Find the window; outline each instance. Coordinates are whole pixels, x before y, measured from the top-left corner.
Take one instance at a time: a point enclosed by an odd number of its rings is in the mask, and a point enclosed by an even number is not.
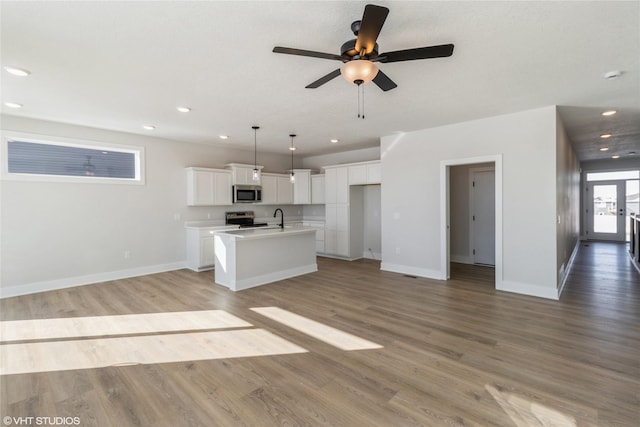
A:
[[[5,179],[52,181],[119,182],[141,184],[143,180],[142,166],[143,152],[143,147],[111,146],[89,142],[84,142],[55,138],[44,140],[40,137],[35,138],[26,136],[11,135],[3,138],[3,150],[6,160],[3,165]]]
[[[587,172],[587,181],[592,181],[615,180],[621,180],[636,179],[640,178],[640,171],[635,170],[631,170],[627,171],[603,172]]]

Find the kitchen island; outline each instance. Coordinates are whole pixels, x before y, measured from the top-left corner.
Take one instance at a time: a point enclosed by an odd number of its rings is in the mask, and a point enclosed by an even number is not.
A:
[[[289,226],[284,228],[276,227],[243,229],[237,230],[223,230],[214,232],[215,244],[215,283],[225,286],[232,290],[237,291],[317,271],[315,244],[316,229],[311,227]]]

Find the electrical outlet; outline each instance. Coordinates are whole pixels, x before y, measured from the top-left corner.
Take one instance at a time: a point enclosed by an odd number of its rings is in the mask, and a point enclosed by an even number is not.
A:
[[[179,213],[174,213],[173,218],[175,221],[179,221],[181,218],[181,214]]]
[[[131,255],[131,254],[130,250],[125,250],[124,253],[124,258],[126,259],[130,259]]]

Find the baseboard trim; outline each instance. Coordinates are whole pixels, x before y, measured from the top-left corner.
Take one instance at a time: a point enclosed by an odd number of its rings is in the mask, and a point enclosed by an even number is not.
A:
[[[426,269],[410,266],[396,264],[383,262],[382,261],[380,269],[386,271],[410,275],[414,276],[427,278],[439,280],[447,280],[439,270],[434,270]]]
[[[452,262],[466,264],[473,264],[471,257],[467,256],[460,255],[456,255],[452,254],[450,260]]]
[[[559,300],[559,291],[554,287],[545,287],[537,285],[508,281],[503,280],[501,284],[496,283],[496,290],[510,292],[525,295],[555,300]]]
[[[559,278],[558,299],[559,299],[564,289],[570,271],[573,266],[574,261],[582,241],[578,240],[575,245],[571,255],[568,261],[564,270]]]
[[[172,263],[162,264],[108,272],[44,281],[9,287],[0,288],[0,299],[67,288],[92,284],[134,277],[171,271],[186,268],[186,263],[182,261]]]

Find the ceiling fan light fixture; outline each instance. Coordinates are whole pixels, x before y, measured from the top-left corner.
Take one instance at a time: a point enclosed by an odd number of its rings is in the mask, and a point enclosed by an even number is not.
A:
[[[378,68],[376,64],[368,60],[357,59],[347,62],[342,66],[341,73],[345,80],[350,83],[355,83],[359,81],[366,84],[374,79],[378,73]]]

